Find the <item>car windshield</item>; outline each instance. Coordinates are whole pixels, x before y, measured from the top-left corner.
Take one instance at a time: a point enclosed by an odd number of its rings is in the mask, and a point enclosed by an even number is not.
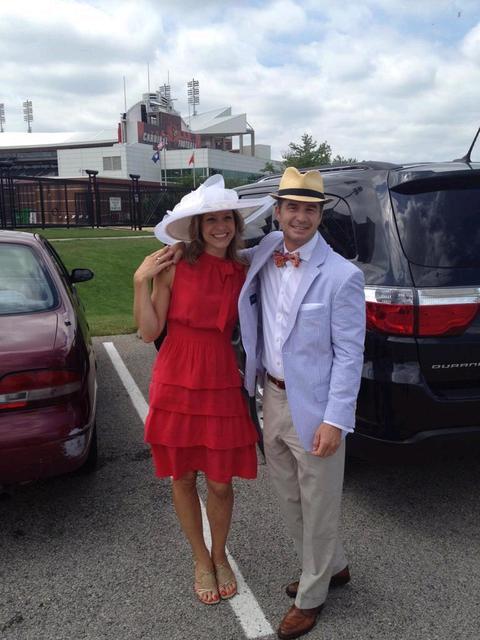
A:
[[[0,243],[0,315],[26,313],[46,310],[56,306],[56,292],[49,278],[40,261],[32,250],[28,246],[12,243]]]
[[[461,268],[480,267],[480,187],[457,188],[416,193],[401,193],[391,190],[393,205],[401,242],[408,259],[419,265],[433,267],[452,267]]]

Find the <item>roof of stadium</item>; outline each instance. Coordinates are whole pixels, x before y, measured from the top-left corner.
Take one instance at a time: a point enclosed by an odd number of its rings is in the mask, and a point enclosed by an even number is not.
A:
[[[5,132],[0,133],[0,149],[11,149],[28,148],[72,146],[88,146],[94,144],[112,144],[117,142],[117,131],[116,130],[103,130],[95,132]]]

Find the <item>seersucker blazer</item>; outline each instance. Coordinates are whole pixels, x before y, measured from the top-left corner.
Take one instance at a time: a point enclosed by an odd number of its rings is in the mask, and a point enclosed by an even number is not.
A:
[[[346,433],[354,430],[356,401],[361,379],[365,333],[365,305],[363,273],[354,265],[332,250],[319,233],[318,241],[308,262],[293,301],[288,318],[285,339],[282,350],[286,392],[293,423],[302,445],[307,451],[311,451],[315,431],[323,421],[340,424]],[[251,261],[246,280],[239,297],[239,314],[242,339],[246,355],[244,384],[250,395],[254,395],[256,375],[264,376],[262,361],[263,333],[267,328],[262,327],[260,271],[273,252],[283,244],[283,232],[273,232],[264,237],[257,247],[246,251]]]

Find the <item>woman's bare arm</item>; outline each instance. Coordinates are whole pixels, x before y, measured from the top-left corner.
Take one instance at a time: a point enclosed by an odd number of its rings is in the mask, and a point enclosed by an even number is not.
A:
[[[169,305],[174,272],[172,252],[168,246],[147,256],[134,274],[134,317],[142,339],[146,342],[152,342],[160,335],[165,325]],[[153,288],[150,292],[150,283],[153,279]]]

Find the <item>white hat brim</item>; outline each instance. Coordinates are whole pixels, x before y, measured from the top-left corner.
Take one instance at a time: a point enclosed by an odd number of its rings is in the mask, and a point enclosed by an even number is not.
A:
[[[268,196],[262,198],[238,200],[233,207],[231,201],[221,202],[216,202],[211,206],[203,207],[201,211],[185,210],[181,212],[176,212],[168,211],[160,223],[156,225],[154,231],[156,238],[165,244],[173,244],[178,241],[191,242],[189,231],[190,222],[193,216],[225,210],[233,210],[238,212],[246,223],[256,218],[274,204],[273,199]]]

